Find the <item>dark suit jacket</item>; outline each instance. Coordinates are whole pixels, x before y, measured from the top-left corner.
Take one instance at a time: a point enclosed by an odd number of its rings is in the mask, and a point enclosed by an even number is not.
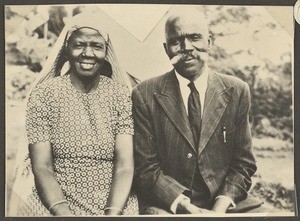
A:
[[[179,195],[185,191],[190,191],[192,187],[194,174],[197,166],[210,192],[208,201],[213,201],[217,195],[225,195],[230,197],[236,202],[246,198],[249,189],[251,185],[251,177],[256,170],[255,162],[251,147],[251,135],[249,121],[250,93],[248,84],[235,77],[211,72],[209,73],[207,90],[202,118],[201,136],[199,145],[195,145],[188,118],[180,92],[179,84],[174,71],[172,71],[161,76],[140,83],[133,91],[133,114],[135,121],[134,147],[135,151],[135,180],[141,198],[151,205],[168,208]],[[226,127],[226,142],[224,142],[223,133],[223,127]]]

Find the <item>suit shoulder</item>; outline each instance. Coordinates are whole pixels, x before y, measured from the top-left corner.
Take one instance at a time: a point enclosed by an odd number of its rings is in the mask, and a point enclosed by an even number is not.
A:
[[[144,81],[143,81],[137,85],[133,88],[133,92],[139,91],[139,92],[143,94],[143,93],[147,93],[152,92],[159,90],[163,87],[163,83],[165,78],[168,73],[165,73],[165,74],[148,79]]]

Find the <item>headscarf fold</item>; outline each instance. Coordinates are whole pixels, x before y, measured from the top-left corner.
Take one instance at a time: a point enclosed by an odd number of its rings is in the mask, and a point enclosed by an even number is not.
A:
[[[66,49],[69,39],[73,32],[81,28],[85,27],[94,29],[100,33],[105,40],[107,47],[107,53],[105,59],[107,62],[105,63],[110,65],[112,70],[111,77],[114,81],[127,86],[131,89],[132,88],[127,74],[121,67],[120,63],[114,49],[109,35],[106,31],[104,25],[97,21],[97,18],[92,18],[89,14],[88,18],[86,14],[82,13],[82,14],[72,17],[63,29],[56,42],[49,57],[48,57],[40,74],[40,76],[33,85],[33,89],[37,85],[50,78],[52,78],[60,75],[64,75],[68,71],[70,66],[66,56]],[[105,75],[108,73],[102,73]]]

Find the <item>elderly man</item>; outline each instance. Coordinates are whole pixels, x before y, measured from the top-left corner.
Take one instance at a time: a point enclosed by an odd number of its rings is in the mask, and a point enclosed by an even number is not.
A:
[[[260,203],[247,197],[247,192],[251,185],[251,177],[256,171],[255,161],[251,147],[251,137],[249,121],[250,95],[248,84],[235,77],[212,72],[207,65],[207,61],[211,43],[208,27],[204,16],[196,9],[180,8],[180,11],[175,10],[166,21],[165,30],[166,43],[164,44],[165,50],[174,67],[172,71],[141,83],[133,91],[133,110],[135,122],[135,134],[134,139],[136,167],[136,181],[142,206],[142,214],[190,213],[194,214],[233,211],[239,212],[259,207]]]

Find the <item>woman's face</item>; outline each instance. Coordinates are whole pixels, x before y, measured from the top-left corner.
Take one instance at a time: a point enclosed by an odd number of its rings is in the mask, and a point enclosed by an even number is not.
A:
[[[68,58],[70,63],[72,74],[78,75],[76,76],[81,79],[92,78],[99,74],[98,70],[103,64],[105,60],[106,52],[106,44],[104,39],[99,32],[93,29],[89,28],[82,28],[75,31],[70,37],[68,41],[67,52]]]

